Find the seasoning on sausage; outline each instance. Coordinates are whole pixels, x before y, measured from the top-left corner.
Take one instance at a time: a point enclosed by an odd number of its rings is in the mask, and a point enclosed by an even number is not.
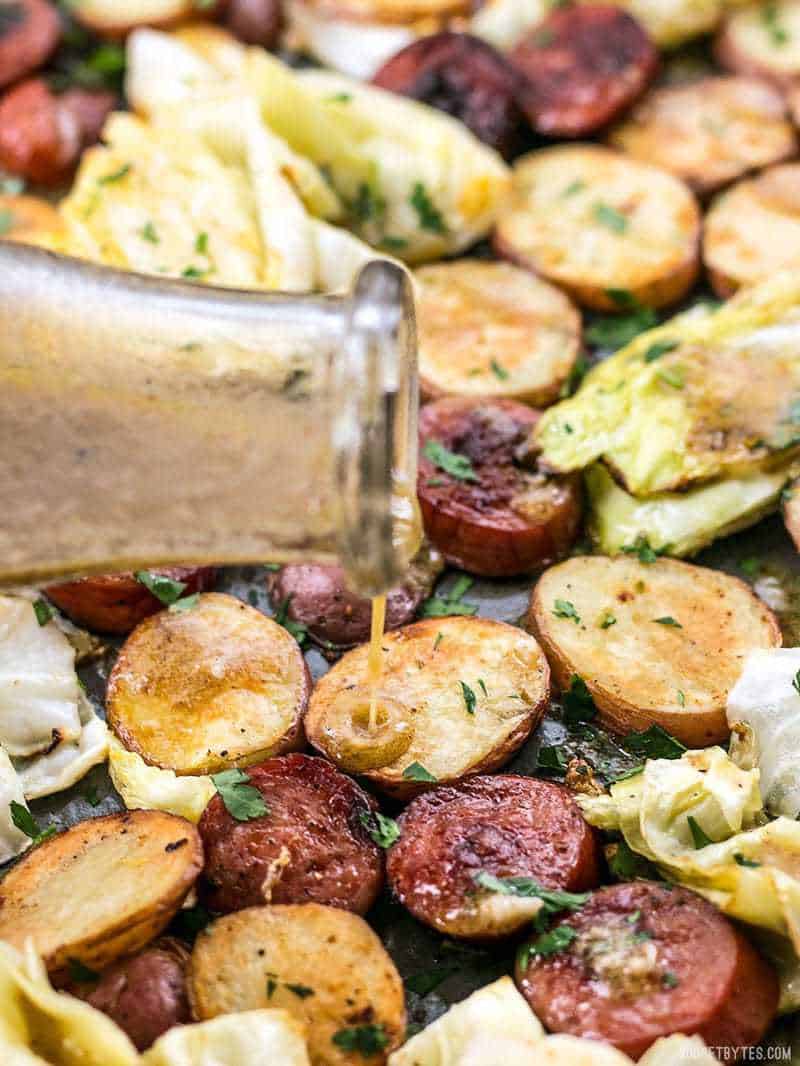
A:
[[[220,796],[213,797],[198,823],[206,854],[205,882],[201,887],[202,898],[213,911],[229,912],[270,902],[275,904],[317,902],[364,914],[383,888],[383,850],[373,841],[375,803],[357,784],[324,759],[297,753],[271,759],[247,770],[250,785],[260,791],[269,813],[248,821],[236,821],[226,809]]]
[[[610,1043],[637,1060],[657,1039],[677,1032],[701,1036],[710,1047],[743,1049],[759,1043],[776,1015],[779,987],[774,972],[745,937],[713,905],[684,888],[648,882],[632,882],[599,890],[579,912],[570,915],[529,949],[521,950],[517,970],[517,984],[546,1029]]]
[[[520,147],[524,118],[517,102],[520,78],[505,58],[486,42],[465,33],[441,32],[415,40],[386,62],[373,77],[373,84],[423,102],[459,119],[482,141],[509,158]]]
[[[482,400],[449,397],[424,406],[419,416],[420,452],[418,494],[426,533],[448,562],[476,574],[493,577],[515,576],[549,564],[565,554],[577,534],[581,513],[580,484],[573,478],[551,477],[534,467],[529,468],[516,461],[540,415],[525,405],[506,399]]]
[[[417,919],[449,935],[480,939],[508,935],[528,923],[535,913],[535,896],[524,900],[529,907],[511,906],[513,894],[504,895],[496,879],[528,878],[545,889],[582,892],[599,884],[600,848],[596,832],[586,823],[570,792],[558,784],[516,775],[479,776],[456,786],[435,788],[412,801],[399,820],[401,835],[388,854],[387,875],[392,891]],[[490,895],[493,883],[499,894]]]
[[[59,43],[61,32],[61,24],[55,5],[43,0],[14,0],[0,5],[0,89],[38,70],[47,60]]]
[[[617,6],[598,4],[568,6],[554,11],[512,51],[511,60],[525,77],[519,95],[521,105],[535,129],[544,135],[567,137],[583,136],[603,127],[639,97],[653,79],[658,69],[658,53],[645,31],[634,18]]]

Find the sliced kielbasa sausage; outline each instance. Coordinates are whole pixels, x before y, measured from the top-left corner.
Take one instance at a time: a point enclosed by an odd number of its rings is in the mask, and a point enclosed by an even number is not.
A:
[[[525,77],[519,96],[522,107],[536,131],[549,136],[572,137],[586,135],[606,125],[640,96],[658,72],[658,53],[645,31],[634,18],[617,6],[599,4],[568,6],[555,11],[513,50],[510,60]]]
[[[141,621],[163,609],[164,603],[154,595],[130,571],[118,574],[87,577],[47,587],[45,591],[49,599],[76,624],[96,632],[124,635],[132,631]],[[178,594],[183,597],[211,589],[217,574],[214,567],[173,567],[152,569],[149,573],[183,585]]]
[[[467,34],[454,32],[441,32],[415,40],[386,62],[373,77],[374,85],[423,102],[461,120],[479,139],[509,158],[520,146],[524,117],[517,102],[521,79],[507,59],[486,42]]]
[[[382,889],[384,874],[383,852],[369,834],[376,832],[374,801],[354,782],[324,759],[297,753],[271,759],[246,771],[251,785],[261,793],[269,813],[248,821],[237,821],[227,810],[220,795],[213,797],[198,823],[207,859],[201,895],[211,910],[229,912],[256,905],[315,902],[364,914]]]
[[[45,0],[15,0],[0,5],[0,89],[38,70],[47,60],[56,48],[61,37],[61,24],[55,5]]]
[[[282,0],[230,0],[223,9],[225,26],[232,34],[245,43],[270,48],[275,47],[278,43],[283,22]]]
[[[419,416],[420,452],[418,494],[426,533],[448,562],[476,574],[489,577],[514,576],[554,563],[567,552],[576,537],[581,517],[580,483],[573,477],[553,477],[533,466],[522,466],[518,459],[540,414],[517,401],[502,399],[445,398],[424,406]]]
[[[778,983],[774,972],[747,939],[712,904],[684,888],[649,882],[618,884],[595,893],[582,909],[563,919],[541,953],[521,951],[517,971],[517,984],[546,1029],[610,1043],[637,1060],[657,1039],[675,1033],[698,1034],[712,1047],[744,1049],[759,1043],[774,1018],[778,1002]]]
[[[190,955],[186,947],[174,938],[162,938],[133,957],[120,961],[102,973],[95,985],[85,984],[72,989],[82,998],[111,1018],[129,1037],[139,1051],[145,1051],[161,1035],[174,1026],[192,1021],[186,982],[186,973]]]
[[[387,875],[392,891],[417,919],[449,935],[480,939],[508,935],[525,925],[536,913],[530,910],[531,896],[524,901],[528,907],[513,906],[513,892],[503,893],[503,878],[527,878],[544,888],[580,893],[599,884],[601,850],[596,832],[586,822],[569,791],[557,784],[517,775],[479,776],[454,786],[436,788],[413,800],[399,820],[401,835],[388,854]]]
[[[117,95],[112,92],[99,90],[91,91],[73,87],[57,98],[61,107],[66,110],[76,121],[81,133],[82,148],[95,144],[99,139],[107,117],[118,103]]]

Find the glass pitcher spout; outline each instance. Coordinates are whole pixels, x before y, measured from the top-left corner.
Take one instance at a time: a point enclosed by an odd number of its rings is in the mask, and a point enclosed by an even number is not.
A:
[[[304,296],[219,289],[116,271],[15,244],[0,242],[0,583],[38,582],[66,575],[161,565],[339,559],[359,592],[377,595],[402,576],[420,540],[415,496],[417,383],[415,326],[410,282],[403,268],[379,259],[362,269],[349,295]]]

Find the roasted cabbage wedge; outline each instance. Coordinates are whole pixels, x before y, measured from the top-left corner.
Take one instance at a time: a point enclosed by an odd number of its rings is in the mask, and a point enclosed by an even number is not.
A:
[[[682,883],[714,903],[723,913],[766,932],[771,954],[782,954],[786,962],[782,970],[782,1009],[797,1007],[797,957],[800,952],[800,823],[784,816],[767,822],[760,792],[759,768],[742,769],[719,747],[687,752],[678,760],[648,760],[641,773],[612,785],[608,795],[576,797],[586,819],[598,828],[620,832],[630,849],[657,864],[666,878]]]
[[[166,1032],[141,1058],[141,1066],[249,1066],[310,1066],[304,1026],[284,1010],[265,1009],[242,1012],[191,1025],[177,1026]]]
[[[262,123],[283,146],[284,151],[327,177],[341,211],[341,221],[373,246],[413,263],[457,253],[489,233],[510,183],[509,172],[499,155],[479,142],[460,122],[420,103],[323,71],[295,72],[261,49],[245,49],[221,33],[197,28],[173,37],[145,29],[131,37],[128,91],[135,108],[160,124],[169,113],[180,123],[192,122],[200,101],[210,94],[231,102],[237,111],[250,102],[259,110]],[[304,175],[296,174],[294,180],[301,184]]]
[[[529,1066],[630,1066],[631,1061],[625,1054],[605,1044],[568,1036],[547,1036],[541,1024],[509,977],[504,977],[479,990],[451,1008],[389,1057],[388,1066],[500,1066],[507,1063],[524,1063]],[[712,1066],[716,1061],[699,1037],[674,1036],[657,1042],[639,1061],[646,1066],[675,1066],[682,1062]]]
[[[713,314],[689,312],[643,335],[590,372],[576,395],[546,412],[534,433],[547,465],[558,471],[574,471],[602,459],[625,489],[636,497],[647,497],[726,477],[776,470],[799,452],[800,434],[800,274],[783,274],[742,293]]]
[[[177,775],[174,771],[148,765],[140,755],[124,747],[112,734],[109,738],[109,774],[127,809],[159,810],[183,817],[196,824],[216,789],[208,775]],[[3,770],[0,766],[0,782]]]

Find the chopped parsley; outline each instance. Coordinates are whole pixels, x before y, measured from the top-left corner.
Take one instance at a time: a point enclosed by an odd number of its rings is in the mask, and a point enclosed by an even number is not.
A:
[[[656,623],[664,626],[676,628],[683,628],[679,622],[671,616],[664,616],[653,620]]]
[[[404,779],[418,782],[435,783],[438,779],[430,773],[420,762],[416,761],[408,765],[403,771],[402,776]]]
[[[658,549],[654,549],[651,545],[647,536],[640,534],[632,544],[623,546],[621,550],[626,554],[632,554],[637,556],[639,562],[645,565],[649,565],[655,563],[659,556],[666,553],[666,548]]]
[[[531,957],[548,957],[561,952],[567,948],[576,940],[578,935],[575,929],[568,925],[560,925],[548,932],[544,933],[536,940],[523,946],[518,955],[518,963],[521,969],[526,969],[530,962]]]
[[[333,1035],[332,1042],[343,1050],[357,1052],[365,1058],[377,1054],[387,1047],[389,1043],[389,1037],[386,1033],[383,1025],[374,1023],[341,1029]]]
[[[574,912],[580,910],[590,898],[590,893],[573,893],[557,890],[549,890],[543,887],[533,878],[522,876],[498,877],[485,871],[480,871],[472,875],[476,885],[490,892],[522,898],[537,898],[544,904],[536,917],[537,928],[544,928],[550,917],[565,910]]]
[[[504,381],[509,379],[510,375],[507,369],[500,364],[494,357],[490,362],[490,368],[492,372],[499,380]]]
[[[297,983],[286,983],[285,986],[287,990],[291,992],[300,999],[305,999],[315,994],[313,988]]]
[[[236,820],[242,822],[269,815],[269,809],[259,790],[250,784],[250,776],[237,767],[211,775],[211,780],[227,811]]]
[[[669,353],[679,347],[680,342],[672,340],[657,341],[650,345],[645,352],[643,358],[645,363],[650,363],[655,361],[665,354]]]
[[[198,279],[202,278],[208,274],[208,270],[191,265],[189,265],[182,271],[181,276],[187,279]]]
[[[673,989],[679,985],[679,981],[675,974],[670,971],[666,971],[662,976],[661,981],[662,986],[667,989]]]
[[[417,213],[420,228],[438,234],[446,234],[447,228],[441,213],[431,200],[423,183],[416,182],[408,201]]]
[[[625,750],[634,755],[646,758],[657,759],[661,758],[670,759],[680,758],[687,749],[680,741],[655,723],[643,732],[632,732],[622,738],[621,743]]]
[[[764,6],[761,13],[761,20],[770,39],[771,44],[777,47],[782,47],[788,43],[790,39],[790,35],[785,26],[781,24],[777,0],[770,0]]]
[[[471,461],[466,457],[451,451],[439,441],[430,439],[425,442],[423,449],[423,455],[439,469],[457,480],[474,482],[480,480],[474,470]]]
[[[68,957],[67,962],[71,981],[79,983],[87,983],[96,982],[99,978],[99,973],[87,966],[79,959],[72,957]]]
[[[362,223],[378,219],[385,213],[386,203],[378,191],[366,183],[360,183],[356,198],[351,205],[352,212],[357,220]]]
[[[741,867],[748,868],[759,868],[762,864],[759,862],[748,858],[740,853],[734,853],[734,861]]]
[[[800,693],[800,670],[798,670],[794,677],[792,682],[792,686],[799,695]]]
[[[449,593],[431,596],[423,603],[419,613],[421,617],[471,616],[477,612],[478,608],[476,604],[466,602],[462,598],[474,582],[470,576],[461,574],[454,584]],[[436,639],[435,649],[443,635],[439,632]]]
[[[39,597],[33,604],[33,610],[39,626],[44,626],[48,624],[54,616],[54,610],[48,602]]]
[[[619,235],[626,233],[629,225],[629,220],[625,215],[612,206],[602,202],[597,202],[593,208],[593,216],[596,222],[602,225],[613,232]]]
[[[390,251],[396,251],[404,249],[408,246],[408,239],[401,237],[388,235],[384,235],[380,240],[379,245]]]
[[[476,696],[474,690],[467,684],[463,681],[460,681],[461,690],[465,706],[468,714],[474,715],[476,704]]]
[[[606,609],[601,616],[598,624],[601,629],[608,629],[617,623],[617,619],[610,609]]]
[[[183,597],[168,607],[169,612],[174,613],[181,613],[190,610],[196,606],[199,601],[200,593],[195,593],[189,596]]]
[[[155,245],[160,243],[160,238],[152,221],[147,221],[140,231],[140,235],[142,239]]]
[[[537,757],[537,768],[554,771],[562,773],[567,769],[568,764],[563,748],[559,746],[544,746],[539,749]]]
[[[568,185],[562,193],[562,197],[566,198],[571,197],[586,189],[586,183],[580,179],[576,179]]]
[[[56,827],[51,825],[42,830],[28,808],[19,802],[12,800],[10,804],[11,819],[15,827],[31,839],[33,845],[37,845],[57,833]]]
[[[290,633],[302,648],[306,642],[308,637],[307,626],[302,623],[296,622],[289,618],[288,613],[293,595],[290,593],[281,603],[274,617],[274,621],[280,625]]]
[[[440,631],[436,636],[433,647],[433,650],[436,651],[441,642],[444,638],[444,634]]]
[[[694,817],[690,815],[686,818],[692,837],[695,849],[699,850],[714,843],[714,842],[705,832]]]
[[[410,976],[404,980],[405,988],[409,991],[424,997],[433,991],[448,978],[458,971],[456,967],[450,966],[442,966]]]
[[[119,167],[117,170],[100,177],[97,181],[98,185],[106,185],[118,182],[125,178],[132,171],[132,166],[129,162]]]
[[[207,232],[202,232],[197,235],[195,243],[195,250],[199,255],[208,256],[208,248],[209,236]]]
[[[680,366],[670,366],[659,371],[657,376],[660,381],[671,387],[679,390],[684,388],[685,384],[685,372]]]
[[[567,725],[574,725],[592,720],[596,715],[597,711],[590,692],[584,680],[578,674],[573,674],[570,679],[569,689],[563,693],[562,700],[564,711],[564,720]]]
[[[400,838],[400,831],[399,824],[393,819],[384,815],[378,811],[364,810],[359,813],[359,820],[373,841],[383,849],[388,849]]]
[[[658,876],[645,858],[635,853],[623,839],[609,846],[606,855],[610,873],[620,881],[629,881],[642,878],[651,879]]]
[[[617,349],[626,345],[641,333],[655,326],[659,322],[656,313],[650,308],[644,306],[626,290],[611,289],[606,292],[608,296],[619,308],[621,313],[596,320],[586,331],[586,338],[592,344],[604,348]]]
[[[135,575],[136,580],[146,588],[159,602],[168,607],[176,603],[181,597],[186,588],[185,583],[151,571],[138,571]]]
[[[761,560],[755,557],[750,557],[739,561],[739,568],[747,577],[754,578],[759,574],[761,567]]]
[[[679,689],[677,692],[677,701],[680,706],[683,707],[685,706],[685,695],[683,691]]]
[[[334,94],[333,94],[326,98],[327,102],[336,103],[348,103],[352,101],[352,94],[344,92],[339,92]]]
[[[576,625],[580,624],[581,620],[579,615],[573,603],[562,599],[555,599],[552,613],[557,617],[573,621]]]

